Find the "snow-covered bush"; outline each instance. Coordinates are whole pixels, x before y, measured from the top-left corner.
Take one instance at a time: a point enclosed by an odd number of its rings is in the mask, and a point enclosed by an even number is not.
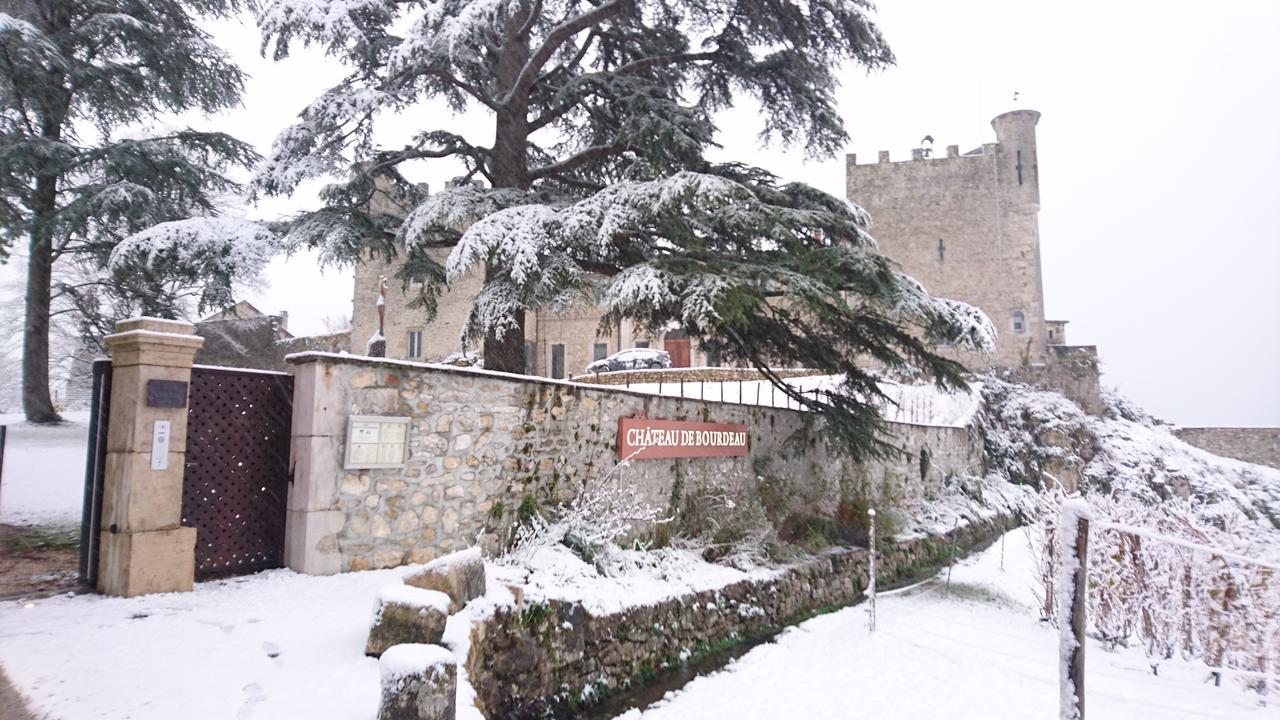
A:
[[[986,407],[980,418],[986,453],[990,470],[1012,482],[1041,487],[1045,485],[1045,472],[1054,466],[1081,466],[1091,453],[1087,416],[1080,408],[1059,393],[1037,390],[990,376],[983,379],[982,391]]]
[[[672,499],[675,518],[672,529],[672,545],[698,551],[705,559],[741,569],[748,569],[767,564],[778,555],[778,538],[761,499],[758,485],[764,479],[745,476],[715,477],[691,487],[684,487],[682,478],[678,479]]]
[[[531,503],[514,529],[511,541],[500,562],[516,566],[527,565],[540,549],[562,544],[570,547],[584,560],[594,564],[601,574],[610,575],[625,569],[626,559],[618,551],[617,540],[634,539],[634,534],[642,529],[670,521],[661,510],[641,500],[634,486],[614,477],[616,472],[630,463],[625,459],[600,479],[588,479],[580,490],[571,500],[548,511],[542,511]]]
[[[1276,675],[1280,669],[1280,571],[1235,560],[1231,555],[1258,558],[1273,564],[1279,559],[1274,545],[1258,543],[1244,527],[1217,528],[1200,520],[1203,513],[1191,502],[1175,499],[1151,506],[1131,497],[1110,498],[1095,495],[1088,498],[1095,519],[1091,532],[1088,563],[1088,613],[1091,634],[1111,646],[1141,644],[1157,673],[1160,661],[1177,656],[1202,659],[1209,667]],[[1057,623],[1061,611],[1059,595],[1054,589],[1055,573],[1062,551],[1057,533],[1052,530],[1065,495],[1056,490],[1042,494],[1041,521],[1032,541],[1038,543],[1039,573],[1046,617]],[[1128,532],[1124,528],[1138,528],[1180,541],[1214,549],[1209,551]],[[1244,675],[1246,683],[1254,686],[1257,675]]]

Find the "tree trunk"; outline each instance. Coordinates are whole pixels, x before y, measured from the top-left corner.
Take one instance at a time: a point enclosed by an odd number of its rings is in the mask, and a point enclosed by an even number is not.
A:
[[[25,303],[25,340],[23,354],[23,404],[26,420],[35,423],[49,423],[61,420],[52,403],[49,388],[49,330],[51,303],[51,280],[53,259],[50,233],[46,222],[56,209],[56,176],[41,176],[37,179],[33,225],[30,236]]]
[[[528,97],[512,97],[508,103],[496,112],[495,138],[490,160],[490,171],[496,187],[528,189]],[[525,312],[516,311],[517,330],[508,332],[500,338],[490,331],[483,343],[482,351],[485,369],[521,374],[526,372],[524,345]],[[514,13],[508,24],[505,42],[495,69],[500,95],[514,87],[521,70],[530,57],[528,37],[518,34],[521,13]],[[500,274],[501,267],[487,265],[486,270],[486,283]]]
[[[27,421],[35,423],[53,423],[61,420],[52,403],[49,388],[49,339],[52,268],[54,262],[52,221],[57,211],[58,189],[58,174],[45,173],[37,176],[31,207],[32,212],[25,303],[25,339],[23,353],[23,408]],[[55,72],[48,79],[51,87],[57,89],[41,113],[41,137],[52,143],[61,143],[61,133],[71,107],[71,94],[65,85],[65,75]],[[47,36],[55,37],[70,28],[71,22],[64,9],[50,9],[47,15],[37,12],[35,7],[27,6],[28,20],[40,26]]]

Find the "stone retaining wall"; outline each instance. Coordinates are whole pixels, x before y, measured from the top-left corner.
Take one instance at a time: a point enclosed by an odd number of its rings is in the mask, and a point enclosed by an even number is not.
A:
[[[1280,469],[1280,428],[1249,427],[1201,427],[1195,428],[1183,427],[1174,431],[1177,437],[1187,443],[1218,455],[1265,466]]]
[[[294,356],[293,478],[288,503],[286,562],[292,569],[315,574],[419,563],[474,544],[478,538],[514,521],[522,505],[546,506],[572,497],[585,481],[602,479],[616,465],[618,419],[642,413],[651,418],[748,424],[750,449],[748,456],[637,461],[613,474],[611,482],[634,484],[643,500],[665,508],[678,481],[688,490],[706,482],[775,477],[799,511],[816,514],[833,513],[841,493],[853,488],[885,507],[897,500],[935,497],[949,476],[986,474],[981,442],[966,428],[890,424],[891,437],[905,452],[892,460],[858,463],[841,454],[825,437],[813,413],[636,393],[628,390],[458,368],[340,355],[309,353]],[[410,416],[407,464],[402,468],[343,471],[347,415]]]
[[[580,604],[556,601],[500,610],[492,617],[474,627],[466,667],[481,709],[489,720],[554,716],[571,717],[608,694],[645,684],[666,668],[674,667],[718,648],[765,635],[811,616],[862,600],[867,576],[867,550],[860,548],[832,549],[810,560],[788,568],[774,579],[746,581],[604,616],[592,616]],[[945,564],[951,553],[952,532],[958,554],[986,545],[1005,531],[1019,525],[1022,519],[1003,516],[970,522],[953,531],[881,545],[877,571],[878,584],[892,583]]]

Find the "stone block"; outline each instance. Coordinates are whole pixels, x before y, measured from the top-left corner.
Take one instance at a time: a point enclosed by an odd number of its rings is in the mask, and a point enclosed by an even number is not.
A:
[[[152,470],[150,453],[111,451],[107,453],[105,466],[102,516],[102,527],[109,529],[114,526],[117,532],[138,532],[176,528],[180,524],[185,453],[170,450],[167,470]]]
[[[346,394],[338,369],[325,362],[305,361],[294,365],[294,390],[291,434],[295,437],[311,435],[345,437],[346,425]]]
[[[427,644],[398,644],[388,649],[382,656],[379,663],[382,689],[378,720],[454,720],[456,712],[456,660],[446,648]]]
[[[420,572],[409,576],[404,579],[405,584],[418,588],[443,592],[449,597],[448,613],[457,613],[468,601],[484,595],[486,591],[484,562],[479,547],[473,547],[438,558],[431,562]]]
[[[179,527],[170,529],[141,532],[101,532],[98,589],[105,594],[127,597],[160,592],[186,592],[192,590],[194,578],[194,551],[197,532],[195,528]]]
[[[288,510],[286,516],[285,565],[291,569],[304,574],[319,575],[335,574],[342,571],[342,558],[335,542],[331,542],[346,524],[346,515],[341,511],[300,511]]]
[[[291,440],[291,455],[293,462],[293,481],[289,486],[287,503],[288,510],[316,511],[332,509],[338,485],[343,473],[341,469],[341,438],[334,436],[295,436]]]
[[[140,450],[149,448],[156,420],[166,420],[170,422],[170,448],[185,448],[187,429],[187,408],[159,408],[146,406],[146,385],[149,380],[162,380],[190,382],[190,367],[169,367],[146,365],[113,367],[111,406],[111,419],[108,427],[107,446],[108,451]]]
[[[449,597],[443,593],[397,583],[385,586],[379,591],[365,652],[368,656],[378,657],[394,645],[405,643],[434,644],[439,643],[443,635],[448,615]]]

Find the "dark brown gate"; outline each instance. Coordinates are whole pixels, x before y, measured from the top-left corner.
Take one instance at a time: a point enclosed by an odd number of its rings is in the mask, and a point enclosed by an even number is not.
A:
[[[254,572],[283,566],[292,397],[292,377],[281,373],[196,366],[192,372],[189,397],[186,462],[183,487],[182,525],[196,528],[195,571],[197,579]]]

